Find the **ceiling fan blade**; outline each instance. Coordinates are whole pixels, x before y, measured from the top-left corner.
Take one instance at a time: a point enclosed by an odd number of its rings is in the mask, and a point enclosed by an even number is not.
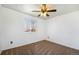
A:
[[[47,12],[56,12],[56,9],[52,9],[54,10],[47,10]]]
[[[46,14],[46,16],[51,16],[48,14]]]
[[[36,11],[38,10],[34,11],[31,12],[42,12],[40,11]]]

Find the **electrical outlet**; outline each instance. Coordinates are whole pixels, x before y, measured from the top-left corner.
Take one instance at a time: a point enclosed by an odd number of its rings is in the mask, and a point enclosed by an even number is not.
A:
[[[49,39],[50,39],[49,35],[48,38]]]

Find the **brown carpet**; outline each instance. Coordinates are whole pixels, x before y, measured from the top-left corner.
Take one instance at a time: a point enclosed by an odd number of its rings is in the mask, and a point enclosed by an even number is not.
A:
[[[0,54],[5,55],[79,55],[79,50],[77,50],[64,46],[51,42],[47,41],[48,40],[44,40],[42,41],[41,41],[30,44],[18,47],[6,50],[5,50]]]

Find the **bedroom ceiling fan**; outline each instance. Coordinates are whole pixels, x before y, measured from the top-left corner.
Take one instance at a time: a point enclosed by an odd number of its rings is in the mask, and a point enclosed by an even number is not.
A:
[[[37,16],[48,16],[50,15],[46,12],[56,12],[57,10],[56,9],[48,10],[47,5],[46,4],[42,4],[40,10],[35,10],[31,12],[42,12]]]

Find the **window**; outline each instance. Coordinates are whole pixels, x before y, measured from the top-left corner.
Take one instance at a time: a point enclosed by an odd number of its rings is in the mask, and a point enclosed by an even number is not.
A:
[[[25,32],[36,32],[36,20],[35,20],[31,18],[25,18]]]

